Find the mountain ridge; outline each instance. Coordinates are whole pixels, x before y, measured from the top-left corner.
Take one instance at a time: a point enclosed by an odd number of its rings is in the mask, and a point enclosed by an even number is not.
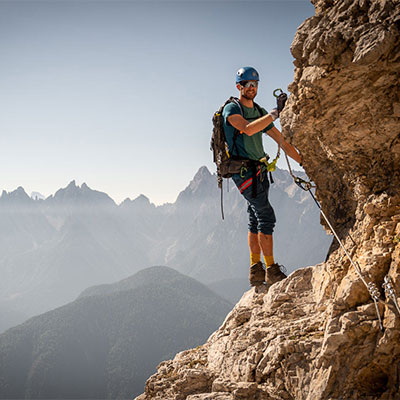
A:
[[[119,207],[126,202],[130,203],[137,202],[149,203],[153,205],[157,208],[162,208],[166,205],[172,204],[174,203],[164,203],[156,206],[145,194],[140,194],[132,199],[128,197],[117,204],[107,193],[90,188],[85,182],[80,185],[82,186],[77,185],[75,180],[71,180],[69,184],[56,190],[55,193],[45,197],[38,191],[33,191],[31,196],[28,195],[23,187],[19,186],[15,189],[11,191],[2,190],[0,200],[1,202],[2,197],[6,198],[22,196],[35,202],[47,201],[57,199],[60,201],[70,198],[76,200],[81,199],[86,197],[88,199],[97,195],[110,204],[113,203]],[[212,173],[207,166],[203,165],[198,169],[193,178],[186,187],[178,194],[176,202],[179,199],[180,195],[190,191],[193,194],[200,190],[205,182],[214,184],[216,177],[216,173]],[[284,172],[291,179],[287,170],[277,168],[276,172],[273,174],[282,176]],[[304,172],[293,170],[293,173],[298,176],[304,176]],[[218,192],[216,184],[215,186],[215,192]],[[37,195],[36,199],[33,195]]]
[[[129,277],[129,288],[125,285],[127,280],[109,285],[112,290],[87,296],[81,296],[73,302],[30,319],[24,323],[5,332],[0,337],[0,398],[126,398],[132,393],[140,393],[144,383],[145,375],[154,370],[157,363],[186,346],[200,344],[221,322],[232,305],[195,280],[167,267],[149,267]],[[128,373],[120,368],[131,367]]]
[[[183,191],[176,203],[156,206],[144,195],[117,205],[104,193],[98,192],[85,185],[78,187],[74,180],[56,195],[44,200],[29,200],[29,205],[19,205],[8,202],[6,206],[0,202],[0,251],[4,257],[0,259],[0,272],[3,278],[0,284],[0,309],[4,316],[0,316],[0,329],[10,327],[6,320],[15,321],[10,312],[31,316],[72,301],[84,290],[90,286],[109,283],[130,276],[146,265],[167,265],[206,284],[223,280],[232,283],[232,291],[237,299],[241,296],[240,287],[248,285],[247,276],[248,262],[246,203],[234,187],[224,194],[225,221],[220,218],[220,195],[215,176],[205,167],[201,167]],[[292,182],[288,172],[277,170],[275,174],[276,182],[271,191],[271,202],[280,206],[275,208],[278,221],[276,232],[276,253],[278,260],[290,269],[295,264],[309,265],[314,260],[321,261],[325,256],[330,240],[324,233],[318,222],[318,210]],[[240,279],[243,284],[238,284],[229,279]]]

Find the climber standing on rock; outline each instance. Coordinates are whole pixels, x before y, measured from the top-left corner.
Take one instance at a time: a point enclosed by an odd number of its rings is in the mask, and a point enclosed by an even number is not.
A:
[[[295,148],[284,140],[280,131],[272,124],[279,116],[279,109],[273,109],[269,114],[265,109],[260,107],[253,101],[257,94],[259,79],[259,73],[252,67],[243,67],[238,70],[236,76],[236,86],[239,92],[239,102],[230,102],[224,108],[222,113],[223,119],[223,127],[231,156],[233,158],[248,160],[246,168],[242,168],[240,172],[233,174],[232,178],[240,192],[245,198],[248,204],[249,226],[248,241],[250,252],[250,267],[249,278],[251,287],[265,283],[272,284],[287,277],[281,269],[282,266],[275,262],[273,254],[273,232],[276,220],[274,211],[268,200],[269,185],[268,172],[264,161],[266,156],[262,141],[262,133],[266,133],[279,144],[289,157],[300,163],[301,157]],[[266,271],[261,261],[261,251],[265,259]]]

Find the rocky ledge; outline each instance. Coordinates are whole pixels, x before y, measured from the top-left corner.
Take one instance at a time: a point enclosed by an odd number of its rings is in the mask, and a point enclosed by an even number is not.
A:
[[[313,0],[317,14],[300,25],[292,45],[292,53],[295,58],[295,78],[290,87],[291,96],[281,118],[284,135],[301,151],[307,175],[317,184],[316,194],[325,213],[340,237],[345,248],[333,247],[326,263],[294,271],[287,279],[274,285],[247,292],[226,319],[224,323],[203,346],[180,353],[172,360],[161,363],[156,374],[147,381],[144,393],[137,400],[163,399],[186,400],[271,399],[321,400],[368,399],[400,399],[400,315],[396,307],[400,302],[400,18],[400,0]],[[374,283],[379,301],[376,307],[363,281]],[[385,277],[391,281],[394,292],[386,291],[382,287]],[[347,252],[361,272],[362,280],[347,256]],[[378,312],[382,320],[382,328],[378,318]]]

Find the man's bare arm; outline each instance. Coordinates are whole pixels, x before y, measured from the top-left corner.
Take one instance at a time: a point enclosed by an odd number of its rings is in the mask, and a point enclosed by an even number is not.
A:
[[[279,144],[283,143],[282,144],[282,148],[285,152],[287,155],[300,164],[302,160],[300,155],[294,146],[285,141],[283,137],[281,132],[275,127],[274,127],[267,131],[267,134]]]
[[[273,118],[269,113],[251,122],[247,121],[242,115],[238,114],[234,114],[227,118],[228,122],[235,128],[246,135],[251,136],[264,129],[273,122]]]

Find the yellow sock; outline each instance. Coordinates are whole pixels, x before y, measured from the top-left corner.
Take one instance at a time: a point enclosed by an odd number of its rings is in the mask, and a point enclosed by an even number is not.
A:
[[[274,261],[274,257],[272,256],[264,256],[265,263],[267,267],[268,267],[275,263]]]
[[[257,253],[251,253],[250,251],[250,257],[251,265],[252,265],[261,261],[261,254]]]

